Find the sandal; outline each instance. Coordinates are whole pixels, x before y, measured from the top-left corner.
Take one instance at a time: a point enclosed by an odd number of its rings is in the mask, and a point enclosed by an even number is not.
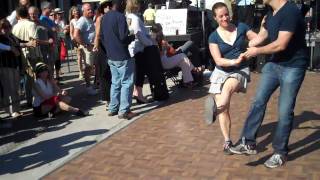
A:
[[[24,114],[23,113],[19,112],[13,112],[11,115],[11,117],[15,119],[20,117]]]

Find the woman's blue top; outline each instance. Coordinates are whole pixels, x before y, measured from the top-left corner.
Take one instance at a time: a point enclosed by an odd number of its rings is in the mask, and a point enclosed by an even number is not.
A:
[[[222,57],[228,59],[237,59],[241,53],[245,52],[246,51],[247,43],[246,39],[247,35],[246,34],[250,29],[247,25],[243,23],[239,23],[237,26],[237,34],[236,39],[233,45],[227,44],[229,43],[224,42],[217,31],[217,30],[211,33],[208,40],[209,43],[213,43],[218,45],[220,52]],[[229,72],[242,69],[243,68],[248,66],[248,62],[243,62],[238,66],[225,67],[215,66],[218,68],[224,71]]]

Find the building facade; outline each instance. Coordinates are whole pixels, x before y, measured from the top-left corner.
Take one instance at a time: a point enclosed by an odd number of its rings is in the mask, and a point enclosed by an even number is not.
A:
[[[30,0],[31,4],[31,5],[36,6],[40,8],[40,5],[42,1],[47,1],[52,2],[52,3],[55,8],[58,7],[62,9],[66,12],[68,12],[71,6],[81,4],[82,1],[80,0]],[[1,7],[0,9],[1,17],[6,16],[7,16],[18,6],[19,0],[3,0],[5,1],[1,1]],[[67,16],[67,13],[66,14]]]

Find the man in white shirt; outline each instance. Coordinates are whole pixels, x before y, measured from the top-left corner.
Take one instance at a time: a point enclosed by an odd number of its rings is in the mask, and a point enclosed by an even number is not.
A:
[[[10,23],[13,27],[18,22],[16,14],[16,10],[14,10],[7,18],[7,19]],[[24,6],[29,7],[30,5],[30,0],[19,0],[19,6]]]
[[[28,19],[29,16],[27,7],[23,6],[19,6],[16,10],[18,21],[18,23],[13,27],[12,31],[13,35],[14,35],[21,40],[27,42],[33,40],[33,41],[38,39],[36,32],[36,24]],[[33,69],[34,69],[37,62],[42,61],[42,56],[41,51],[39,46],[35,46],[37,47],[28,47],[22,48],[23,53],[28,63],[27,73],[26,90],[27,101],[28,105],[32,105],[32,91],[31,93],[33,82]]]

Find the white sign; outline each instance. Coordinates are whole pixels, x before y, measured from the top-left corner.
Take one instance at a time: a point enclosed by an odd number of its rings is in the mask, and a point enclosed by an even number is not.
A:
[[[174,35],[178,34],[180,35],[184,35],[186,34],[187,24],[187,9],[168,9],[162,10],[162,9],[156,11],[156,20],[155,18],[156,23],[160,23],[162,26],[164,35]]]

